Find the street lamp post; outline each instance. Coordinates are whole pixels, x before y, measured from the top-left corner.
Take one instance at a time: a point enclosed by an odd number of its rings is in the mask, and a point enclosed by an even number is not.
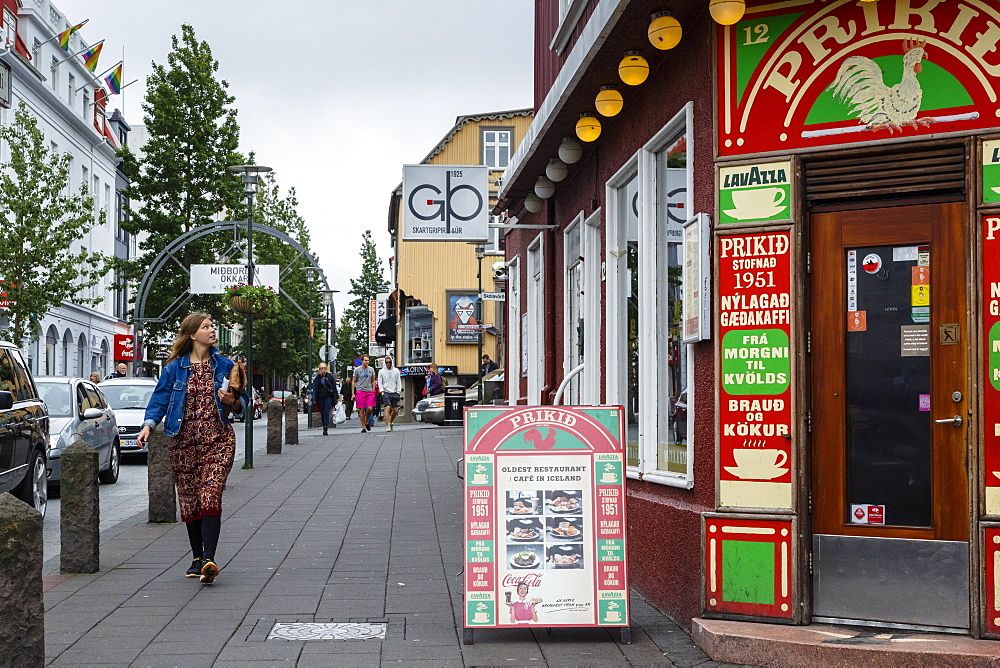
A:
[[[287,367],[286,363],[287,359],[287,349],[288,343],[285,341],[281,341],[280,346],[282,350],[282,358],[281,367],[279,375],[279,382],[283,389],[288,389],[289,385],[284,374],[285,374]]]
[[[272,172],[271,168],[258,165],[230,165],[229,170],[242,175],[242,182],[244,186],[244,193],[247,199],[247,284],[252,286],[254,281],[253,246],[252,222],[253,218],[253,200],[258,188],[258,174]],[[253,469],[253,409],[251,405],[249,413],[245,413],[245,453],[243,469]],[[253,338],[253,314],[247,314],[245,339],[246,343],[246,364],[249,383],[252,389],[253,373],[253,356],[252,352]]]
[[[482,360],[484,339],[483,324],[482,274],[482,261],[485,255],[485,247],[482,243],[475,246],[475,253],[478,264],[477,276],[478,280],[477,309],[478,339],[478,354],[477,358],[478,374],[477,391],[478,397],[477,402],[481,405],[484,401],[483,375],[482,368]]]

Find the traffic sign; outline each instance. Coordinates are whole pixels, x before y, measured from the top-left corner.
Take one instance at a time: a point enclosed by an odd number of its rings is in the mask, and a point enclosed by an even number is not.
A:
[[[484,301],[505,301],[505,292],[480,292],[480,298]]]

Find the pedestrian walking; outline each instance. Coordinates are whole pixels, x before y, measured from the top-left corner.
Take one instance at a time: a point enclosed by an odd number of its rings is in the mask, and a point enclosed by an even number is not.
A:
[[[369,418],[375,406],[376,394],[374,385],[375,379],[375,372],[369,365],[369,356],[363,356],[361,366],[355,368],[352,375],[353,381],[355,402],[361,423],[361,432],[370,431]]]
[[[328,427],[332,409],[338,398],[338,392],[333,374],[329,373],[327,364],[321,363],[318,367],[318,372],[312,383],[312,403],[319,408],[323,429],[323,435],[328,435]]]
[[[431,363],[428,368],[428,371],[425,378],[425,386],[423,394],[428,397],[443,393],[443,377],[437,364]]]
[[[127,377],[127,366],[124,362],[120,362],[116,367],[116,371],[110,374],[105,378],[106,380],[110,379]]]
[[[398,413],[401,397],[402,384],[399,369],[395,368],[391,357],[387,355],[384,360],[384,368],[378,373],[378,385],[380,389],[384,407],[383,418],[386,424],[386,432],[393,432],[393,421]]]
[[[353,380],[351,376],[345,377],[341,383],[341,395],[345,410],[345,419],[350,419],[354,409],[354,395]]]
[[[490,358],[489,354],[483,354],[481,360],[482,358],[481,367],[482,375],[486,375],[491,372],[499,368],[498,364]]]
[[[233,361],[221,355],[214,346],[217,340],[216,329],[209,314],[194,311],[184,319],[150,400],[137,441],[140,445],[148,442],[152,430],[163,419],[165,434],[171,438],[168,450],[176,485],[182,520],[186,525],[194,560],[185,575],[190,578],[199,577],[202,583],[211,584],[220,571],[214,559],[221,528],[222,494],[235,457],[235,435],[228,416],[229,411],[240,413],[249,403],[242,386],[236,387],[233,379],[245,386],[245,376]]]

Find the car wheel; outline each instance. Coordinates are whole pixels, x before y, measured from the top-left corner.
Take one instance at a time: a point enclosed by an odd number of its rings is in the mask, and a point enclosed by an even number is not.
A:
[[[48,498],[48,488],[45,458],[41,451],[36,450],[33,454],[28,472],[25,477],[15,491],[16,496],[33,507],[44,517]]]
[[[120,464],[120,446],[117,439],[112,445],[110,460],[108,468],[98,473],[98,478],[101,484],[115,484],[119,478]]]

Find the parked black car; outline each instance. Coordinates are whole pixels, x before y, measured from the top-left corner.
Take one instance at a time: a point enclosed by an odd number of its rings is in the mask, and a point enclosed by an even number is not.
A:
[[[33,507],[44,516],[48,497],[46,448],[49,440],[49,419],[46,406],[40,397],[29,370],[17,347],[7,342],[0,342],[0,492],[10,492]]]

